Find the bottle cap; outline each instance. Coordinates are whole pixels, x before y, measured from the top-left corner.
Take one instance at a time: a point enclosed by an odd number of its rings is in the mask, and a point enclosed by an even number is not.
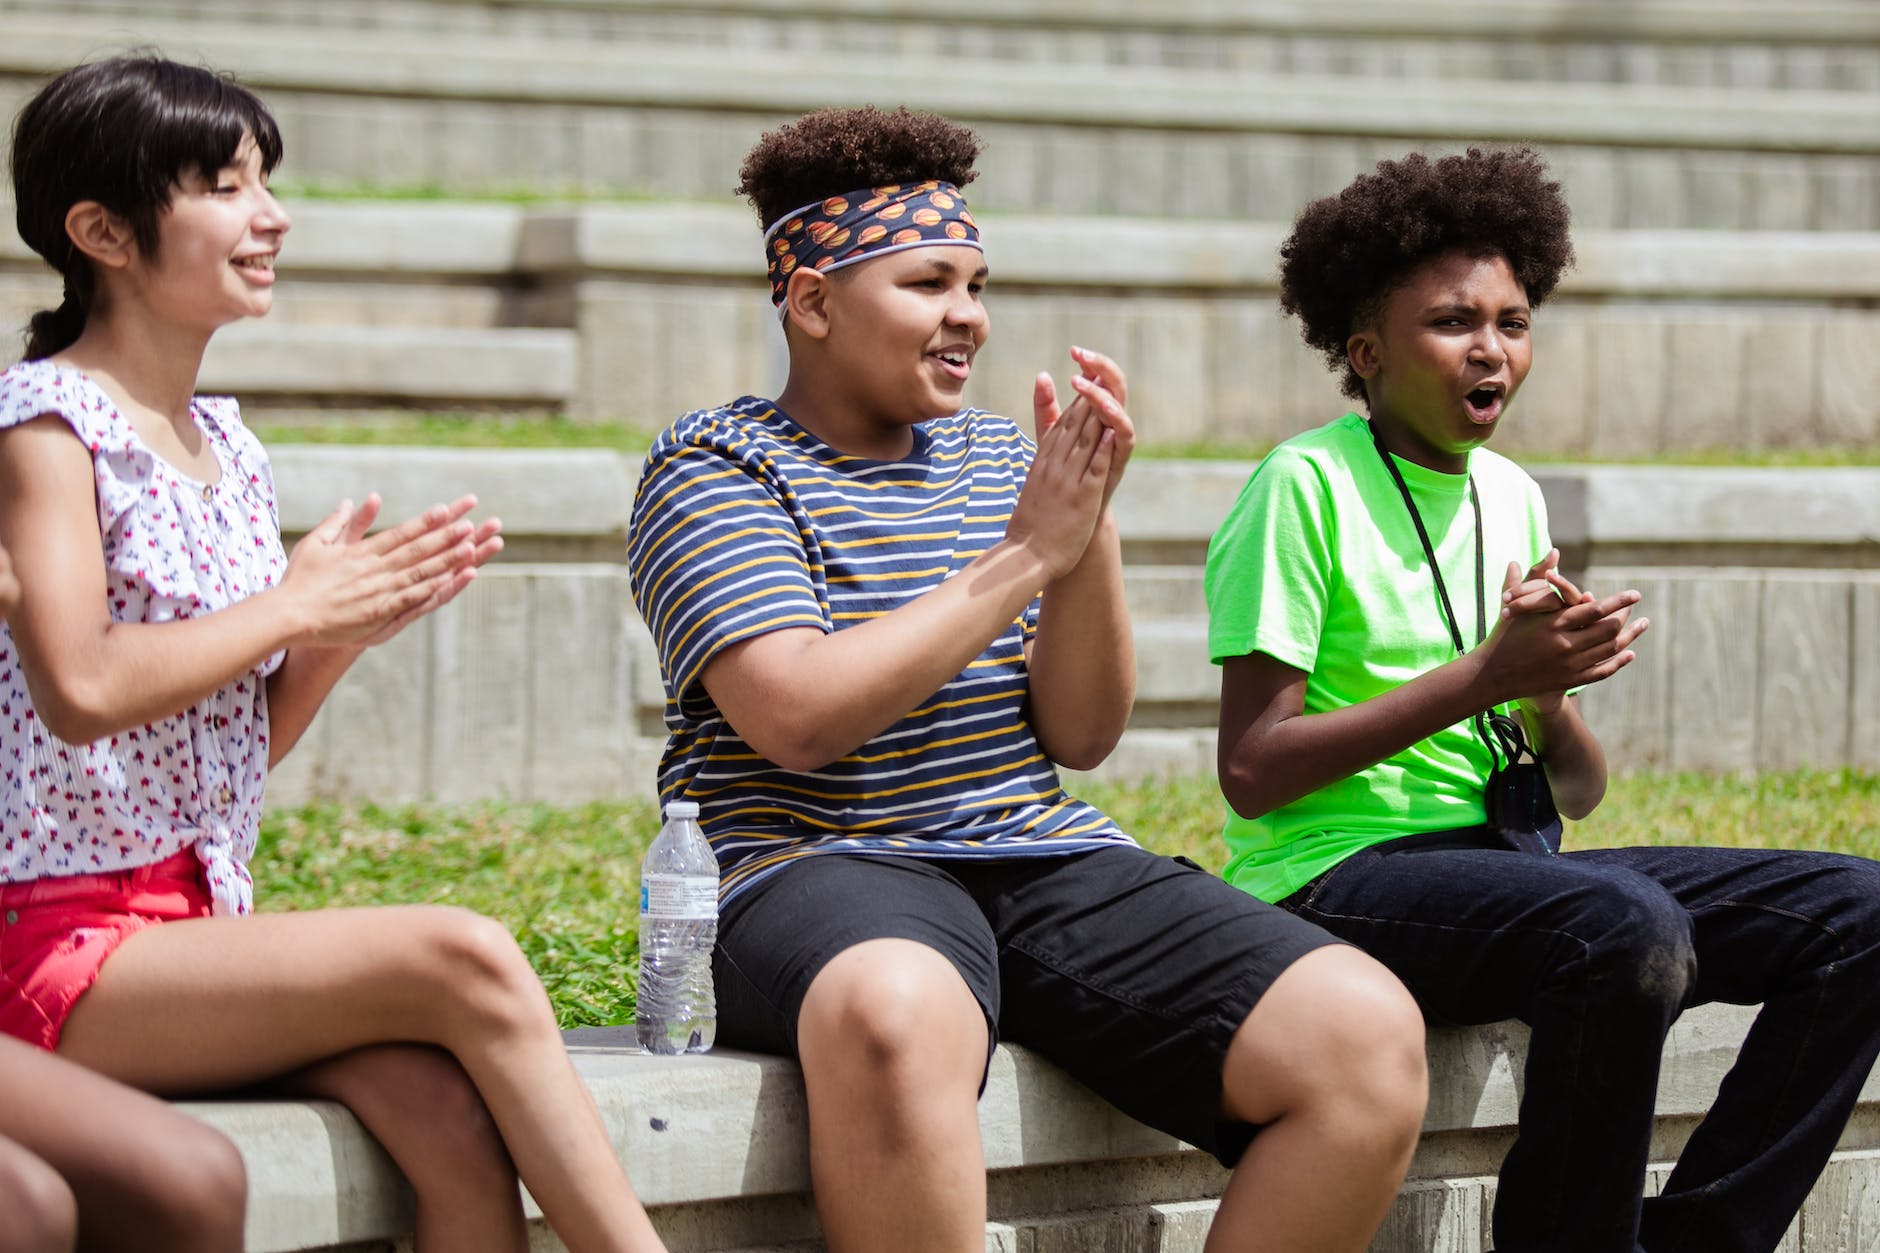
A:
[[[699,806],[696,802],[684,801],[674,801],[667,804],[665,811],[666,819],[696,819],[699,814]]]

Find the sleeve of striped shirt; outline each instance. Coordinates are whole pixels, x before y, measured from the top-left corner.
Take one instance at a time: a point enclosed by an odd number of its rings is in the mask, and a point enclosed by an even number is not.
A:
[[[758,470],[709,448],[655,447],[636,493],[628,535],[629,576],[634,599],[654,638],[667,695],[694,716],[708,716],[712,707],[697,679],[710,660],[729,644],[779,629],[801,627],[832,629],[817,589],[804,539],[774,486],[760,478]]]

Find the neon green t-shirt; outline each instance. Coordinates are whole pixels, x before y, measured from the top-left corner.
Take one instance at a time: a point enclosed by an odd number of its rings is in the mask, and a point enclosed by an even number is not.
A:
[[[1261,652],[1308,674],[1303,710],[1308,714],[1353,705],[1395,688],[1456,657],[1417,530],[1361,416],[1349,415],[1280,444],[1257,468],[1210,544],[1206,568],[1210,654],[1214,661]],[[1252,820],[1228,813],[1224,834],[1231,853],[1224,878],[1261,899],[1279,900],[1357,851],[1396,836],[1479,824],[1484,820],[1483,783],[1493,763],[1470,721],[1463,721],[1359,773]],[[1472,475],[1483,510],[1485,608],[1489,630],[1497,618],[1504,571],[1512,560],[1527,570],[1550,548],[1544,504],[1538,485],[1513,462],[1485,448],[1470,453],[1467,475],[1448,475],[1396,459],[1435,549],[1466,646],[1476,643],[1475,524],[1466,486]]]

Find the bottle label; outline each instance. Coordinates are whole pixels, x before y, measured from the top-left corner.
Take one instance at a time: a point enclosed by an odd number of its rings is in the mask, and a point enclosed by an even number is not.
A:
[[[715,877],[653,873],[642,876],[640,914],[643,919],[666,920],[704,920],[717,918],[718,882]]]

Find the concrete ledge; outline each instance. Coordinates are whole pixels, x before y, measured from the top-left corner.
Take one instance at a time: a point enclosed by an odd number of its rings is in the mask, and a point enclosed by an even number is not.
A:
[[[291,204],[294,225],[281,267],[284,301],[308,284],[392,276],[511,283],[659,276],[726,280],[759,291],[759,232],[751,212],[734,204],[677,202],[530,207],[463,201],[315,201]],[[1764,230],[1586,230],[1575,231],[1576,266],[1563,277],[1557,298],[1628,297],[1649,300],[1801,300],[1866,304],[1880,287],[1880,233]],[[1291,228],[1286,223],[989,211],[982,214],[997,287],[1277,291],[1279,246]],[[0,259],[34,271],[44,266],[11,229],[0,230]],[[11,197],[0,196],[0,215],[11,221]]]
[[[1704,0],[1702,4],[1640,5],[1624,0],[1519,0],[1501,5],[1482,0],[1431,0],[1409,9],[1386,0],[1340,0],[1335,4],[1302,5],[1281,0],[1166,0],[1149,9],[1131,0],[961,0],[948,8],[949,20],[1013,28],[1040,27],[1053,30],[1190,31],[1214,36],[1255,32],[1278,34],[1374,34],[1401,37],[1467,37],[1496,24],[1510,37],[1624,39],[1705,43],[1743,40],[1761,43],[1856,41],[1880,36],[1880,24],[1870,10],[1835,0],[1799,0],[1777,12],[1753,0]],[[671,0],[531,0],[518,4],[493,4],[488,0],[341,0],[187,0],[163,5],[146,0],[82,0],[62,5],[28,0],[13,7],[72,10],[136,16],[184,11],[209,17],[271,23],[338,21],[379,14],[386,25],[415,30],[507,18],[509,29],[609,28],[601,18],[670,14]],[[698,18],[858,19],[898,27],[919,19],[883,7],[878,0],[687,0],[685,13]]]
[[[1880,236],[1869,232],[1669,230],[1583,230],[1574,234],[1578,264],[1562,279],[1562,296],[1781,298],[1867,300],[1880,285]],[[988,254],[998,284],[1063,287],[1278,290],[1278,248],[1291,229],[1288,223],[987,212],[980,215],[987,228]],[[517,269],[534,272],[667,274],[755,281],[754,215],[739,206],[719,204],[642,204],[531,211],[517,255]],[[422,213],[422,208],[382,208],[386,221]],[[358,230],[373,230],[373,218],[359,211],[351,224]]]
[[[1547,499],[1554,540],[1590,560],[1609,563],[1636,548],[1676,546],[1701,553],[1683,564],[1740,566],[1739,550],[1794,549],[1800,567],[1867,566],[1880,557],[1880,467],[1754,468],[1596,465],[1538,467],[1534,473]],[[623,538],[641,458],[605,450],[490,450],[281,444],[272,451],[284,530],[294,534],[311,527],[341,498],[379,490],[391,515],[402,515],[473,490],[517,539]],[[1142,459],[1134,462],[1114,501],[1121,533],[1130,549],[1177,558],[1180,570],[1193,564],[1237,497],[1256,462]]]
[[[470,491],[479,496],[479,515],[502,517],[508,534],[519,540],[617,540],[624,561],[624,541],[640,460],[604,450],[507,449],[500,450],[284,444],[271,449],[283,531],[296,534],[312,529],[340,499],[377,491],[385,500],[385,517],[402,518]]]
[[[1584,485],[1584,539],[1594,545],[1649,544],[1692,544],[1699,535],[1706,544],[1829,544],[1871,548],[1880,544],[1880,467],[1804,470],[1602,466],[1551,471],[1547,479],[1563,486],[1572,478]]]
[[[809,1181],[802,1088],[797,1068],[781,1059],[726,1052],[702,1058],[658,1059],[638,1053],[626,1027],[567,1032],[570,1049],[641,1197],[676,1250],[731,1249],[801,1238]],[[1110,1211],[1110,1221],[1145,1222],[1160,1203],[1158,1222],[1191,1233],[1184,1240],[1152,1246],[1173,1252],[1197,1249],[1224,1173],[1202,1154],[1119,1114],[1024,1048],[1000,1047],[980,1107],[981,1136],[994,1184],[987,1247],[1002,1247],[1006,1230],[1080,1230]],[[255,1253],[391,1239],[409,1231],[410,1209],[403,1181],[347,1112],[328,1103],[192,1103],[183,1108],[231,1135],[248,1161],[251,1189],[248,1241]],[[1423,1148],[1391,1226],[1401,1237],[1373,1246],[1381,1253],[1433,1248],[1478,1249],[1488,1180],[1515,1120],[1526,1033],[1517,1023],[1432,1032],[1429,1045],[1433,1089]],[[1707,1109],[1751,1019],[1751,1010],[1713,1005],[1687,1013],[1668,1041],[1657,1105],[1662,1134],[1656,1154],[1673,1156],[1693,1121]],[[1880,1109],[1880,1084],[1870,1079],[1841,1154],[1869,1185],[1880,1184],[1873,1115]],[[1433,1188],[1455,1192],[1474,1188],[1476,1210],[1427,1216],[1422,1198]],[[1873,1187],[1846,1218],[1857,1223],[1880,1219],[1880,1187]],[[1804,1253],[1827,1253],[1830,1245],[1803,1240]],[[1143,1196],[1145,1179],[1166,1195]]]
[[[958,0],[947,8],[949,21],[1057,30],[1190,31],[1217,37],[1241,33],[1363,35],[1406,37],[1471,37],[1492,25],[1507,38],[1587,38],[1685,42],[1752,41],[1758,43],[1832,42],[1880,39],[1880,19],[1869,9],[1833,0],[1796,0],[1776,11],[1757,0],[1707,0],[1700,4],[1638,4],[1628,0],[1429,0],[1412,7],[1385,0],[1340,0],[1335,4],[1300,4],[1279,0],[1163,0],[1152,8],[1130,0]],[[261,0],[188,0],[159,5],[146,0],[80,0],[76,3],[15,6],[143,16],[187,11],[209,17],[292,23],[391,12],[388,24],[420,29],[451,25],[498,13],[520,27],[533,22],[548,31],[582,18],[604,31],[598,17],[669,14],[672,0],[529,0],[524,4],[494,5],[485,0],[286,0],[261,8]],[[880,25],[904,25],[915,19],[882,7],[880,0],[688,0],[683,9],[702,18],[861,19]]]
[[[255,408],[329,404],[532,406],[656,427],[693,405],[781,382],[783,345],[756,272],[755,223],[736,205],[650,204],[528,208],[470,204],[311,204],[299,207],[273,319],[219,336],[209,359],[211,385],[238,391]],[[1880,438],[1880,358],[1863,350],[1880,331],[1870,294],[1880,290],[1880,234],[1788,231],[1584,231],[1578,233],[1580,264],[1535,324],[1544,367],[1528,384],[1501,440],[1515,455],[1595,459],[1719,449],[1871,444]],[[1275,304],[1277,247],[1287,228],[1273,222],[989,213],[995,334],[976,363],[968,399],[994,408],[1024,402],[1035,370],[1058,363],[1071,341],[1110,349],[1129,366],[1138,427],[1148,443],[1270,444],[1342,404],[1332,376]],[[18,321],[57,299],[55,278],[7,232],[0,250],[0,321]]]
[[[246,323],[226,328],[210,345],[200,377],[201,390],[259,397],[288,395],[326,401],[364,398],[413,404],[429,400],[490,406],[516,404],[565,409],[575,393],[579,346],[573,331],[541,328],[434,328],[403,326],[365,327]]]
[[[312,527],[340,498],[380,491],[393,518],[474,490],[484,514],[504,517],[510,549],[453,608],[364,657],[269,784],[275,804],[326,798],[583,801],[649,787],[663,740],[663,694],[650,642],[627,594],[624,535],[639,459],[607,451],[489,451],[281,445],[274,453],[282,516],[290,534]],[[1636,667],[1587,694],[1587,709],[1613,760],[1628,766],[1726,770],[1801,766],[1880,769],[1880,469],[1750,470],[1573,466],[1542,471],[1556,538],[1591,587],[1639,587],[1654,625]],[[1207,540],[1243,486],[1252,463],[1143,461],[1134,465],[1116,499],[1138,655],[1138,703],[1128,734],[1098,775],[1112,779],[1204,774],[1213,768],[1219,673],[1208,661],[1200,564]]]
[[[281,276],[291,279],[309,276],[358,278],[386,274],[468,279],[510,277],[540,268],[525,262],[524,234],[539,217],[562,218],[569,211],[533,209],[519,205],[470,201],[348,201],[316,200],[289,203],[293,223],[282,259]],[[0,212],[9,226],[0,232],[0,260],[43,267],[43,263],[12,228],[14,205],[10,190],[0,195]]]

